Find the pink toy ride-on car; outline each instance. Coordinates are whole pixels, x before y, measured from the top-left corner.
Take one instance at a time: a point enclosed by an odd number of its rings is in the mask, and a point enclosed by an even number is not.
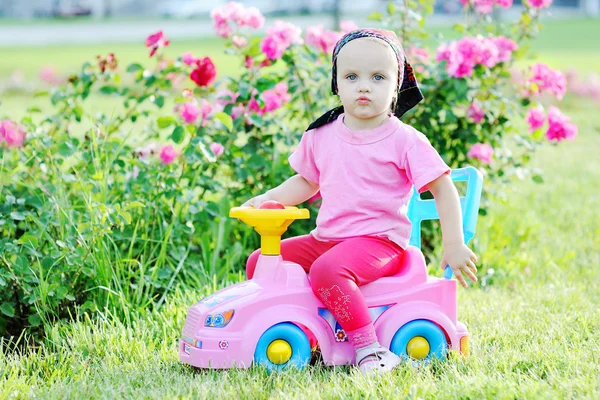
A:
[[[307,274],[299,265],[283,260],[279,253],[281,236],[295,219],[308,219],[309,210],[270,203],[258,208],[232,208],[229,215],[254,227],[261,236],[261,252],[253,279],[224,288],[199,301],[189,308],[179,347],[179,355],[182,362],[200,368],[225,369],[234,367],[247,368],[254,364],[264,365],[269,371],[292,367],[302,368],[308,365],[313,351],[319,349],[324,364],[332,366],[355,363],[355,351],[347,339],[344,331],[331,313],[311,290]],[[368,304],[380,344],[403,358],[428,361],[433,358],[445,358],[449,350],[456,350],[465,355],[469,353],[468,332],[464,324],[457,320],[457,285],[448,266],[443,278],[428,276],[424,257],[420,249],[420,225],[423,220],[438,218],[434,200],[422,200],[415,190],[409,205],[408,215],[413,225],[410,244],[403,258],[403,266],[396,275],[382,278],[360,288]],[[469,241],[474,235],[482,187],[482,174],[472,166],[451,171],[451,175],[454,181],[468,181],[466,195],[460,199],[463,213],[465,241]]]

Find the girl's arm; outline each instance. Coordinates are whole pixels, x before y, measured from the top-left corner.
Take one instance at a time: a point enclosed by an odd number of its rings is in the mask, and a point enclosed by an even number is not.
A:
[[[241,207],[250,206],[257,207],[264,202],[269,200],[273,200],[278,202],[285,206],[294,206],[307,200],[319,191],[319,185],[309,181],[297,174],[293,176],[278,186],[268,191],[245,202]]]
[[[475,263],[477,259],[476,255],[464,244],[464,237],[462,227],[462,213],[458,193],[454,184],[451,178],[448,174],[444,174],[427,185],[434,197],[439,216],[442,229],[442,234],[444,249],[444,253],[442,259],[442,269],[448,264],[463,287],[467,286],[463,273],[467,275],[474,283],[478,280],[475,274],[477,270]]]

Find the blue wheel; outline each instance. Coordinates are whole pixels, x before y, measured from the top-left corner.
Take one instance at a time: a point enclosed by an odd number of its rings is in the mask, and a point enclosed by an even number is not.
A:
[[[309,341],[307,337],[301,329],[292,323],[284,322],[273,326],[263,333],[257,344],[254,355],[254,363],[264,365],[269,371],[286,369],[292,367],[302,369],[309,363],[311,356],[311,351]]]
[[[406,359],[423,360],[428,361],[433,358],[444,359],[448,351],[448,344],[444,333],[440,327],[432,322],[425,320],[414,320],[404,325],[397,331],[392,340],[390,346],[390,350],[402,358]]]

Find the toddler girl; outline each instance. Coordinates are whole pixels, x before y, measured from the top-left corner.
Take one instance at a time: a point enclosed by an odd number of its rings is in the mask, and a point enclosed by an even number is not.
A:
[[[466,287],[465,276],[476,282],[476,256],[463,242],[462,215],[457,191],[449,175],[450,170],[423,134],[398,119],[423,99],[410,66],[407,62],[398,39],[393,32],[374,29],[361,29],[346,34],[336,45],[333,52],[332,91],[340,97],[342,106],[329,111],[312,123],[304,134],[298,147],[289,158],[290,165],[298,173],[279,186],[247,201],[243,206],[258,206],[265,201],[274,200],[289,206],[302,203],[320,191],[322,202],[314,229],[310,234],[282,240],[281,253],[283,259],[300,264],[308,273],[312,289],[339,322],[356,351],[356,361],[363,373],[367,375],[390,371],[400,362],[399,357],[379,344],[367,306],[359,287],[378,279],[398,272],[403,251],[408,245],[411,228],[406,212],[413,185],[421,192],[429,190],[434,195],[442,226],[444,248],[442,267],[449,265],[460,283]],[[252,278],[259,254],[258,249],[249,257],[246,270],[248,278]]]

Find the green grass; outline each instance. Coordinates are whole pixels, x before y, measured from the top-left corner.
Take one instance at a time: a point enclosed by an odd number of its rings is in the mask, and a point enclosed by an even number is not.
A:
[[[232,398],[412,398],[529,398],[534,399],[583,398],[595,399],[600,395],[600,320],[598,316],[600,269],[600,216],[597,212],[599,197],[596,186],[600,179],[600,118],[591,106],[568,110],[581,129],[576,141],[545,147],[537,153],[534,164],[545,170],[545,184],[516,181],[507,201],[494,203],[488,215],[480,220],[474,246],[485,268],[495,270],[489,286],[459,290],[459,315],[472,333],[470,358],[452,358],[444,363],[421,369],[404,366],[384,378],[364,379],[352,368],[311,367],[307,371],[268,375],[260,369],[221,371],[200,371],[180,364],[177,358],[177,339],[184,322],[186,308],[206,293],[178,293],[170,297],[159,313],[137,316],[126,325],[109,316],[92,321],[88,319],[53,328],[43,346],[18,355],[5,353],[0,359],[0,399],[9,397],[74,398]]]

